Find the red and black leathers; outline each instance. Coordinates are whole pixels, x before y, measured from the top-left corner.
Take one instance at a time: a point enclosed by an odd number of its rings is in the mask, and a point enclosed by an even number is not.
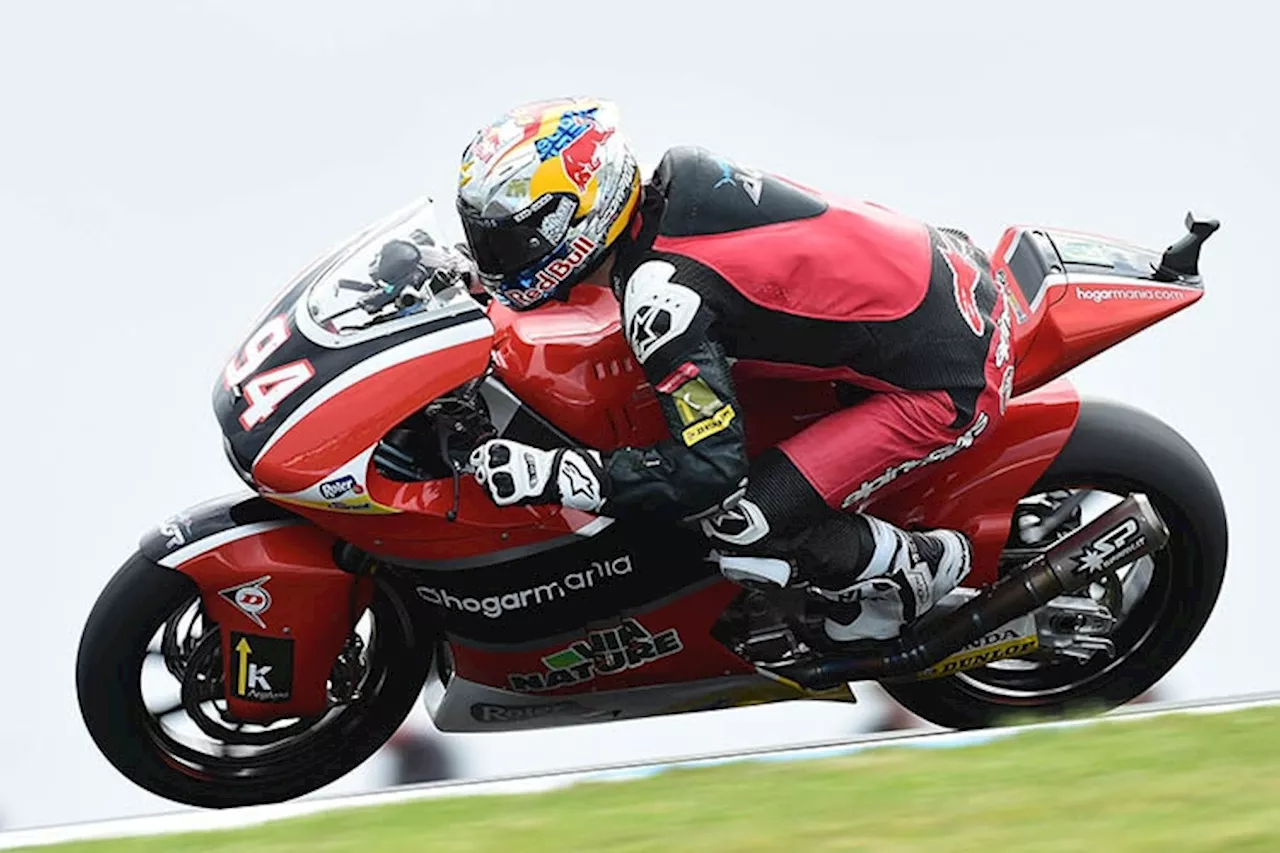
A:
[[[815,423],[778,447],[788,466],[770,452],[759,462],[778,471],[792,466],[813,489],[797,488],[794,475],[772,475],[778,494],[773,515],[822,516],[821,506],[852,508],[877,489],[926,465],[940,448],[968,446],[991,428],[1003,409],[1000,390],[1009,359],[1008,327],[997,322],[998,295],[982,255],[968,241],[873,204],[837,201],[778,176],[746,170],[701,148],[681,147],[666,152],[654,174],[630,232],[619,247],[611,277],[622,306],[627,339],[660,400],[672,437],[652,448],[626,448],[606,455],[607,515],[687,517],[708,513],[741,495],[749,475],[742,413],[730,375],[731,359],[760,374],[841,383],[862,400]]]

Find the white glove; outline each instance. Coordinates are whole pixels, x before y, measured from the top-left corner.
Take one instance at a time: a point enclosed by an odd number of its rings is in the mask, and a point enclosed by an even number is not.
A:
[[[603,504],[602,485],[605,476],[598,451],[582,451],[565,448],[550,451],[503,439],[493,439],[475,448],[469,459],[477,481],[486,488],[495,504],[499,505],[560,503],[571,508],[591,512],[597,512]]]

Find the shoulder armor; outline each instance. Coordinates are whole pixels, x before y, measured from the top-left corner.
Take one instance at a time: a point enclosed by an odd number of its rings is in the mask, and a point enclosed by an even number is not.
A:
[[[643,365],[653,353],[688,330],[702,301],[700,295],[694,290],[672,279],[677,269],[669,260],[652,259],[641,263],[628,278],[623,301],[624,326],[626,338],[638,361]]]

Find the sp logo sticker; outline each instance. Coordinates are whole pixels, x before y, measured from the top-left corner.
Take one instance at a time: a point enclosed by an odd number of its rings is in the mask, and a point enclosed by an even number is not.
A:
[[[268,575],[248,582],[219,591],[219,595],[229,602],[260,628],[267,628],[262,616],[271,607],[272,599],[265,585],[272,577]]]
[[[1140,547],[1145,538],[1140,536],[1140,526],[1137,520],[1131,517],[1125,519],[1089,544],[1078,554],[1073,557],[1076,564],[1072,568],[1072,572],[1077,575],[1091,574],[1111,567],[1120,561],[1124,556]]]

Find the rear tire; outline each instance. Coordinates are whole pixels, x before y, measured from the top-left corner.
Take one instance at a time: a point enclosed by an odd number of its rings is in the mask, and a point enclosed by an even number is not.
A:
[[[379,581],[370,611],[377,617],[380,643],[371,662],[378,676],[358,710],[332,717],[327,724],[274,747],[267,758],[239,764],[223,755],[210,755],[206,767],[175,756],[143,699],[139,678],[149,643],[160,627],[199,593],[193,581],[181,572],[161,567],[138,553],[127,561],[102,591],[83,630],[77,661],[77,688],[82,719],[101,752],[121,773],[143,788],[173,801],[199,807],[220,808],[285,801],[309,793],[342,777],[370,757],[398,728],[420,693],[431,660],[430,641],[415,625],[410,611],[391,588]]]
[[[1063,451],[1028,494],[1034,495],[1057,488],[1090,487],[1122,494],[1146,492],[1172,534],[1166,548],[1154,555],[1156,570],[1149,587],[1134,612],[1150,622],[1122,659],[1076,685],[1039,696],[1002,694],[980,688],[982,669],[934,681],[902,682],[883,685],[887,692],[910,711],[937,725],[958,729],[988,727],[1023,721],[1103,712],[1137,698],[1157,683],[1181,659],[1203,629],[1215,605],[1224,577],[1227,554],[1227,524],[1222,499],[1212,474],[1194,448],[1172,428],[1143,411],[1113,402],[1083,401],[1078,423]]]

